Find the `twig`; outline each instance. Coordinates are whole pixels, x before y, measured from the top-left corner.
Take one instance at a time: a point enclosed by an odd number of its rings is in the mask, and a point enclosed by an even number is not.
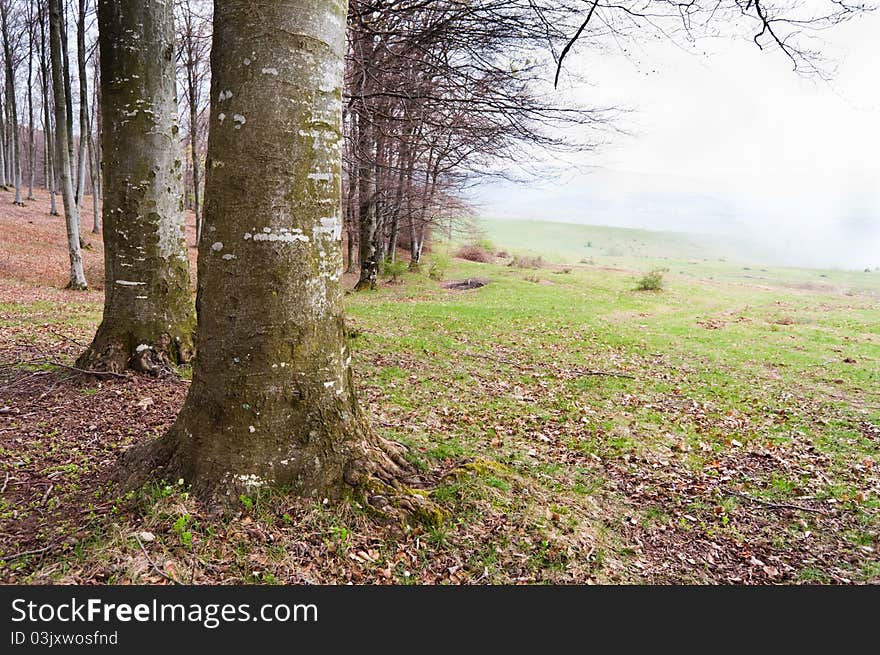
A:
[[[740,492],[732,491],[728,491],[729,494],[767,507],[773,509],[789,509],[817,513],[824,515],[828,513],[822,509],[787,503],[776,503],[757,498]]]
[[[629,379],[636,379],[635,376],[623,373],[597,370],[571,369],[564,369],[557,371],[552,371],[552,373],[561,374],[565,373],[584,376],[604,376],[617,377]],[[482,354],[467,352],[461,353],[474,358],[484,359],[511,366],[523,371],[528,371],[540,373],[545,373],[547,372],[537,368],[522,365],[517,362],[494,357]]]
[[[83,374],[96,376],[97,377],[110,377],[123,379],[127,379],[127,375],[109,371],[99,371],[82,369],[55,361],[47,361],[48,364]]]
[[[5,493],[5,492],[7,488],[10,476],[10,472],[6,472],[5,478],[3,484],[1,489],[0,487],[0,494]]]
[[[40,554],[49,550],[54,546],[50,545],[45,547],[38,549],[16,553],[8,556],[0,555],[0,559],[7,561],[7,562],[24,556]]]
[[[48,332],[62,339],[70,342],[74,344],[83,348],[87,348],[88,346],[72,338],[60,333],[53,331],[55,330],[48,329]]]
[[[160,576],[176,585],[180,585],[181,583],[173,577],[161,570],[149,555],[146,549],[137,534],[133,534],[134,537],[147,560],[155,572],[159,574]]]
[[[44,493],[40,504],[45,505],[49,496],[52,491],[54,487],[54,484],[49,484],[49,485]]]

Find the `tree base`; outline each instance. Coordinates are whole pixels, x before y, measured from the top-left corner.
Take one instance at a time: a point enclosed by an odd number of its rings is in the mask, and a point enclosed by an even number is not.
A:
[[[76,366],[85,370],[121,373],[127,369],[156,376],[174,373],[174,365],[188,362],[192,356],[192,347],[164,334],[153,340],[141,340],[132,335],[106,335],[99,329],[90,347],[77,359]]]
[[[332,480],[322,488],[308,487],[310,492],[297,495],[321,499],[341,500],[354,494],[377,520],[404,524],[415,522],[430,525],[440,525],[449,515],[431,500],[428,491],[412,486],[421,482],[410,463],[404,458],[405,446],[371,435],[362,453],[345,465],[341,478]],[[192,460],[191,450],[176,426],[162,438],[130,449],[122,455],[113,477],[120,493],[136,490],[151,481],[186,481],[194,497],[204,504],[209,514],[215,517],[238,511],[241,498],[276,486],[262,482],[257,485],[248,481],[252,476],[213,475],[202,470],[195,479],[190,479],[197,466]],[[277,485],[278,489],[289,489],[288,485]]]

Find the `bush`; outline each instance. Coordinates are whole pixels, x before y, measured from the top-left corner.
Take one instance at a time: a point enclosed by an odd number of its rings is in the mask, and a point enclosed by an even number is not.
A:
[[[481,246],[472,244],[461,247],[456,254],[457,257],[470,261],[481,263],[492,263],[494,260],[494,256]]]
[[[663,289],[664,285],[664,275],[669,269],[658,268],[652,270],[644,275],[638,282],[636,290],[643,291],[659,291]]]
[[[545,265],[541,256],[535,257],[515,255],[514,256],[507,266],[526,269],[536,269],[541,268]]]
[[[491,253],[495,252],[495,247],[492,241],[486,237],[482,237],[475,241],[473,245],[477,246]]]
[[[387,279],[389,279],[391,283],[395,283],[399,282],[399,278],[407,271],[407,262],[400,260],[396,260],[392,262],[390,259],[386,259],[384,266],[384,274]]]
[[[451,259],[448,253],[444,250],[436,250],[432,255],[428,272],[428,277],[432,280],[439,281],[443,280],[451,263]]]

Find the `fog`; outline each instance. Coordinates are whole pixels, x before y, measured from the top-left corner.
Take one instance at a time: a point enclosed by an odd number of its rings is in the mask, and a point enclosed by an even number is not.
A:
[[[481,215],[729,235],[751,240],[756,246],[742,256],[781,264],[857,269],[880,265],[880,86],[876,81],[880,64],[880,16],[873,15],[826,33],[826,51],[838,64],[830,83],[802,77],[793,72],[789,61],[777,51],[760,51],[747,40],[713,39],[688,49],[657,41],[627,55],[590,52],[586,47],[566,61],[566,67],[590,82],[568,81],[559,93],[589,105],[615,105],[633,108],[620,124],[629,134],[615,134],[597,153],[543,156],[544,179],[521,183],[493,182],[476,189],[473,196]]]

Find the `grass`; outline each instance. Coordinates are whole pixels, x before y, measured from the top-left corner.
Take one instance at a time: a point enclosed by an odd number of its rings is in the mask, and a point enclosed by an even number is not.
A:
[[[424,274],[401,273],[402,284],[382,285],[376,293],[346,295],[354,370],[362,402],[382,435],[408,444],[410,462],[435,481],[429,493],[451,516],[440,526],[378,527],[355,496],[336,506],[296,501],[281,493],[243,499],[240,513],[216,523],[205,517],[179,484],[158,485],[92,516],[88,537],[77,539],[76,552],[38,559],[21,558],[0,571],[18,581],[156,581],[130,534],[146,529],[157,536],[149,550],[169,575],[209,582],[281,583],[298,581],[423,583],[498,582],[877,582],[880,526],[880,309],[873,297],[880,274],[829,273],[827,288],[795,288],[819,272],[767,270],[773,285],[744,277],[741,265],[703,261],[682,274],[668,259],[662,294],[636,292],[637,270],[650,270],[655,254],[652,250],[630,272],[570,264],[568,274],[454,260],[446,264],[445,279],[488,278],[491,283],[474,291],[450,292]],[[96,298],[59,307],[40,301],[0,305],[0,321],[12,340],[33,339],[33,326],[50,326],[52,332],[40,332],[47,348],[55,331],[85,341],[101,313]],[[58,446],[51,467],[57,486],[79,482],[95,465]],[[44,455],[4,442],[3,467],[8,471]],[[63,434],[49,421],[28,427],[46,453]],[[97,400],[119,386],[84,387],[79,398]],[[39,496],[19,514],[44,511]],[[496,247],[513,247],[501,234],[489,233]],[[590,232],[595,250],[610,233]],[[856,292],[832,292],[835,285],[851,286]]]

